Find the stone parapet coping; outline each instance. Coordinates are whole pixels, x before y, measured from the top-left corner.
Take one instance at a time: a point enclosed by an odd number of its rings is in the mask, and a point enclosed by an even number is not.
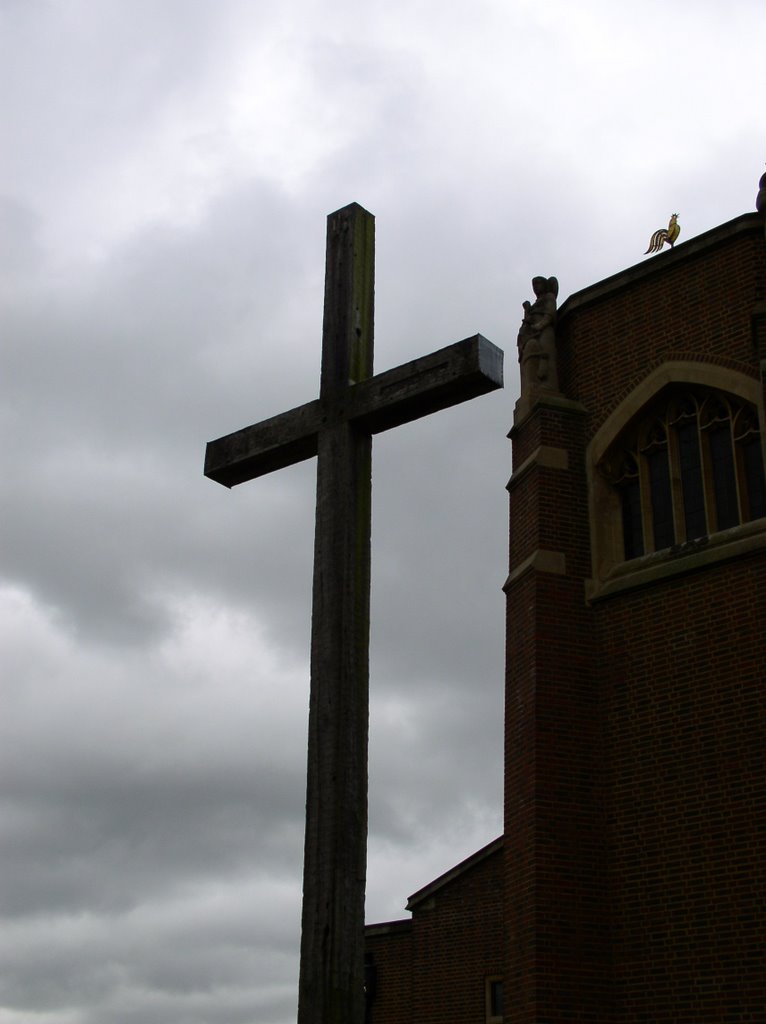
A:
[[[365,925],[365,937],[370,938],[374,937],[401,933],[410,931],[412,927],[412,918],[368,924]]]
[[[628,285],[658,273],[666,272],[675,263],[711,249],[741,234],[763,233],[763,218],[757,213],[747,213],[662,252],[569,296],[558,309],[559,323],[565,315],[594,301],[598,301]]]

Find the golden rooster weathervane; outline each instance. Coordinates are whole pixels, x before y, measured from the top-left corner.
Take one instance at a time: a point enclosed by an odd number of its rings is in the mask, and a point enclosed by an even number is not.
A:
[[[669,224],[667,229],[659,229],[652,234],[648,248],[644,254],[656,252],[663,248],[665,242],[668,242],[672,248],[680,232],[680,226],[677,221],[678,213],[673,213],[670,219]]]

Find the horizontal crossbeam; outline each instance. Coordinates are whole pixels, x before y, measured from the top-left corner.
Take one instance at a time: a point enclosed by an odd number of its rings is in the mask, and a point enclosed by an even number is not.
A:
[[[322,418],[320,400],[314,401],[207,443],[204,474],[211,479],[230,488],[236,485],[305,460],[317,454],[317,440]]]
[[[350,420],[363,432],[375,434],[500,388],[503,383],[503,352],[484,337],[477,335],[350,386],[331,411],[317,400],[207,443],[204,475],[229,487],[316,456],[319,430],[339,420]]]
[[[476,335],[361,382],[349,389],[347,418],[372,435],[495,390],[503,386],[503,352],[482,336]]]

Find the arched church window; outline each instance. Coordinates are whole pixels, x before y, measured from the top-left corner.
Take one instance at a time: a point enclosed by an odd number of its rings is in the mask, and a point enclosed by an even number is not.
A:
[[[755,408],[738,397],[706,388],[692,388],[664,393],[610,447],[599,468],[618,494],[622,517],[622,537],[625,560],[680,545],[766,515],[766,484],[758,418]]]

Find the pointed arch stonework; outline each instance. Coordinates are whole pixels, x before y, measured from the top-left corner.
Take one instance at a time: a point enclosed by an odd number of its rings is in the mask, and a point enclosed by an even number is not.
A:
[[[758,548],[766,548],[766,519],[762,512],[730,528],[712,531],[688,540],[682,536],[678,542],[656,551],[650,542],[645,553],[626,553],[627,542],[623,530],[623,499],[605,469],[608,457],[624,436],[638,429],[650,430],[652,413],[667,396],[668,403],[685,393],[716,395],[752,412],[761,439],[766,436],[762,387],[759,379],[732,366],[692,359],[674,359],[655,366],[616,406],[595,434],[586,450],[586,469],[588,486],[591,539],[592,577],[586,584],[586,598],[594,601],[635,586],[645,585],[663,578],[696,570],[714,562],[739,556]],[[763,448],[761,444],[759,461],[763,465]],[[641,423],[644,416],[648,417],[646,427]],[[656,428],[652,437],[659,438]]]

